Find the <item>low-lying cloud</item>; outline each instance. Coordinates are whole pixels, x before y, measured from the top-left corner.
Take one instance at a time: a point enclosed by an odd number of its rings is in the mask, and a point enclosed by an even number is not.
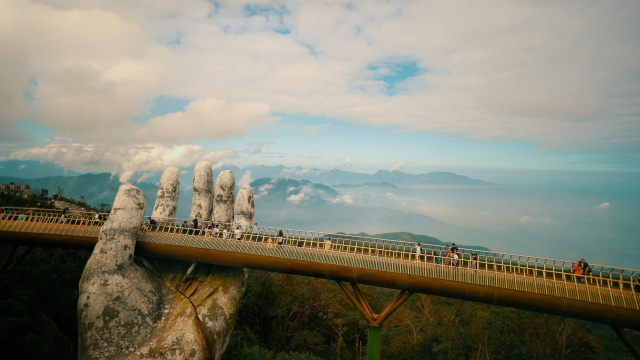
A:
[[[218,151],[210,151],[198,145],[178,145],[169,147],[161,144],[153,143],[136,146],[126,146],[116,147],[97,144],[84,144],[75,143],[61,145],[55,144],[28,148],[15,151],[11,154],[11,158],[27,160],[34,160],[51,161],[65,168],[83,168],[89,171],[108,171],[119,175],[120,182],[128,182],[136,172],[152,172],[161,171],[170,166],[185,167],[194,165],[198,162],[204,160],[211,162],[217,168],[223,165],[223,160],[236,157],[235,151],[231,149],[225,149]]]

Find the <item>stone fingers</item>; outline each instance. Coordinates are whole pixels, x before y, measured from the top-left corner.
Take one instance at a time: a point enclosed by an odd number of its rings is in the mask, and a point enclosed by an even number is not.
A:
[[[235,210],[235,219],[236,223],[246,228],[250,228],[253,226],[255,219],[255,209],[254,196],[253,189],[249,186],[243,186],[238,193],[236,201]]]
[[[200,221],[207,221],[211,219],[213,209],[214,187],[213,177],[211,164],[207,161],[201,161],[196,166],[194,170],[193,181],[193,196],[189,218],[189,220],[197,219]]]
[[[217,223],[234,223],[235,184],[235,175],[229,170],[225,170],[220,173],[217,179],[215,189],[215,202],[212,220]]]
[[[152,218],[157,219],[171,219],[175,218],[179,195],[180,181],[180,172],[178,168],[172,166],[165,169],[163,173],[159,184],[156,201],[152,214]]]
[[[99,240],[87,265],[93,262],[100,258],[98,262],[103,266],[105,271],[108,268],[118,268],[132,263],[136,240],[137,233],[141,226],[143,221],[146,204],[144,193],[136,187],[131,185],[126,184],[120,186],[113,205],[108,221],[104,224],[100,230]]]

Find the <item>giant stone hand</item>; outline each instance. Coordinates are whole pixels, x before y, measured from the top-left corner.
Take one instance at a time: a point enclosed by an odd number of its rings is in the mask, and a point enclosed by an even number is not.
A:
[[[235,320],[240,300],[245,288],[247,276],[246,270],[180,261],[152,258],[136,260],[134,253],[138,231],[143,221],[146,204],[144,194],[133,185],[122,185],[115,199],[109,220],[101,228],[99,240],[85,268],[79,286],[78,316],[79,328],[79,358],[106,358],[129,359],[155,358],[170,359],[219,359],[224,352]],[[225,170],[218,177],[214,203],[214,191],[211,165],[207,162],[199,162],[194,171],[194,192],[190,217],[204,222],[213,218],[217,222],[233,222],[235,181],[233,173]],[[166,169],[162,176],[152,217],[158,219],[175,217],[179,193],[179,170],[171,167]],[[252,225],[255,215],[252,189],[244,186],[239,193],[236,205],[237,223]]]

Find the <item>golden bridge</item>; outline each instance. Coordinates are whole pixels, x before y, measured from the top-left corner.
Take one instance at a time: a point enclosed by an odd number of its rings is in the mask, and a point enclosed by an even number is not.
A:
[[[574,275],[571,261],[460,248],[457,266],[448,258],[444,258],[445,248],[439,245],[421,245],[421,253],[416,260],[415,243],[335,233],[259,227],[257,235],[252,228],[243,229],[239,242],[231,232],[227,240],[205,229],[188,229],[180,219],[165,219],[155,224],[145,223],[138,234],[136,254],[227,266],[247,268],[335,280],[369,324],[369,351],[379,351],[379,330],[385,319],[413,293],[423,293],[540,312],[611,325],[637,358],[639,353],[622,328],[640,330],[640,294],[635,293],[637,270],[592,264],[590,274]],[[18,246],[32,246],[71,248],[92,250],[98,240],[101,222],[94,220],[93,214],[73,213],[63,219],[59,210],[6,208],[0,223],[0,243],[15,245],[3,268],[15,267],[28,253],[28,249],[17,259],[12,259]],[[374,314],[357,285],[363,284],[401,290],[398,295],[380,314]],[[235,228],[235,224],[218,224],[226,227]],[[353,293],[346,287],[345,282],[350,283]]]

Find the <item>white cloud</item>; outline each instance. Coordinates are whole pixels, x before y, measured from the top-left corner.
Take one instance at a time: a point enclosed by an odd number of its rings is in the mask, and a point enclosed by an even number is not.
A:
[[[252,176],[251,171],[246,171],[242,176],[240,180],[237,184],[238,188],[242,188],[244,186],[250,186],[250,185],[253,180]]]
[[[487,211],[486,211],[481,214],[485,215],[491,215],[491,213]]]
[[[402,206],[406,206],[407,204],[406,200],[404,203],[403,201],[400,205]]]
[[[297,204],[305,197],[305,193],[301,192],[302,193],[292,195],[288,197],[287,196],[287,201]]]
[[[216,139],[240,135],[255,126],[273,123],[266,112],[329,117],[360,124],[484,139],[526,139],[548,147],[600,148],[631,146],[639,136],[637,106],[640,47],[636,25],[640,10],[637,2],[537,2],[533,3],[478,1],[461,6],[454,2],[362,2],[358,3],[285,1],[277,4],[285,10],[246,17],[244,4],[232,1],[146,2],[104,2],[68,0],[45,5],[22,1],[1,1],[0,38],[0,137],[17,133],[17,119],[29,119],[72,136],[75,142],[91,143],[105,137],[120,142],[129,133],[143,136],[138,142],[181,143],[201,138]],[[142,127],[128,119],[145,113],[146,104],[160,94],[194,100],[185,111],[154,118]],[[391,68],[383,64],[412,60],[425,71],[397,85],[395,96],[388,96],[387,85],[376,77]],[[30,101],[23,93],[27,92],[36,100]]]
[[[272,184],[267,184],[260,186],[258,189],[258,195],[257,193],[256,197],[267,195],[269,190],[273,188],[275,186]]]
[[[352,196],[350,195],[344,194],[346,195],[339,196],[333,199],[328,199],[330,202],[335,203],[342,203],[346,205],[352,205],[354,204],[354,200]]]
[[[211,140],[219,140],[243,135],[255,126],[273,124],[274,118],[268,117],[269,105],[262,103],[243,103],[227,104],[223,101],[213,98],[194,100],[182,112],[172,113],[151,119],[138,130],[137,137],[148,139],[165,143],[175,143],[186,142],[204,139]],[[260,152],[264,144],[260,143],[254,153]]]
[[[595,206],[595,208],[604,209],[606,209],[610,207],[610,204],[608,202],[604,202],[606,203],[603,203],[599,205]]]
[[[532,222],[535,220],[530,216],[527,215],[522,217],[517,221],[528,223],[526,222]]]
[[[26,166],[27,165],[23,164],[19,166],[19,170],[20,170],[26,167]]]
[[[396,164],[388,171],[391,172],[397,170],[398,170],[403,167],[404,163],[404,162],[398,160],[393,162]]]
[[[10,158],[29,160],[35,159],[54,162],[65,168],[78,167],[94,171],[108,171],[119,174],[120,181],[127,182],[135,172],[148,172],[161,171],[170,166],[182,167],[195,165],[199,161],[205,160],[215,163],[227,158],[233,158],[237,154],[231,149],[225,149],[218,151],[210,151],[198,145],[183,145],[170,147],[160,144],[147,144],[135,147],[126,146],[118,147],[106,147],[100,144],[84,144],[75,143],[66,145],[55,144],[29,148],[15,151],[11,154]]]
[[[390,193],[386,193],[385,196],[389,198],[395,198],[395,195],[393,193],[389,192]]]
[[[290,186],[287,190],[286,192],[289,193],[297,189],[293,186]]]

